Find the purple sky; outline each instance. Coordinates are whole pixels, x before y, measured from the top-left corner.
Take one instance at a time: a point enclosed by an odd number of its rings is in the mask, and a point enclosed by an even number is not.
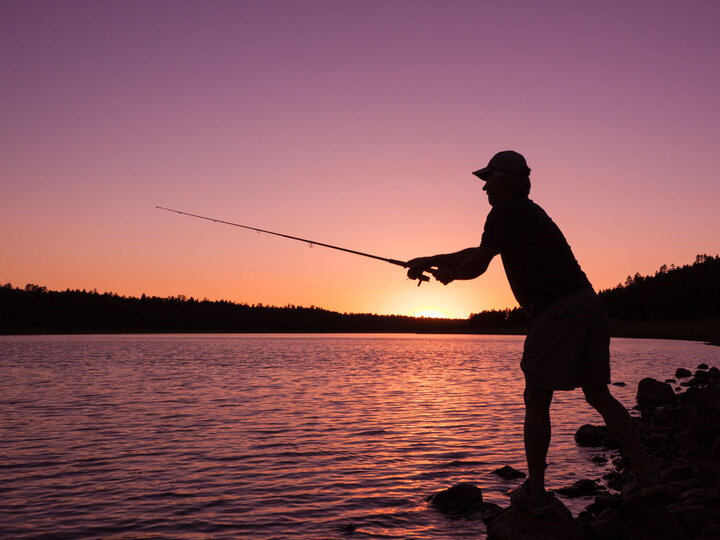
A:
[[[255,303],[316,305],[341,311],[393,313],[437,312],[456,315],[515,305],[498,259],[480,280],[443,287],[436,283],[417,288],[395,266],[176,216],[153,209],[158,204],[402,259],[478,245],[488,205],[471,171],[484,165],[495,151],[512,148],[524,153],[532,170],[532,198],[545,208],[564,231],[585,271],[598,290],[616,285],[630,273],[653,273],[662,263],[690,264],[697,253],[718,253],[720,142],[720,41],[717,30],[720,8],[718,1],[330,2],[173,2],[83,1],[43,2],[6,0],[0,4],[0,224],[6,240],[0,260],[0,282],[105,290],[128,294],[186,295]]]

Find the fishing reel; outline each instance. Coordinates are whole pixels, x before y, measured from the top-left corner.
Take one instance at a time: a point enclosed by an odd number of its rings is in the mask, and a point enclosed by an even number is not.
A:
[[[427,270],[431,272],[431,269],[426,269],[418,267],[412,267],[408,269],[407,276],[410,279],[414,280],[418,279],[418,287],[424,282],[429,282],[431,278],[423,273]]]

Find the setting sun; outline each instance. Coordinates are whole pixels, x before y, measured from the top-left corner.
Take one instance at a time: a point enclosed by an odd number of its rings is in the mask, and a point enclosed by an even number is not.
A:
[[[415,317],[438,318],[451,318],[450,314],[434,309],[422,309],[415,312],[411,315]]]

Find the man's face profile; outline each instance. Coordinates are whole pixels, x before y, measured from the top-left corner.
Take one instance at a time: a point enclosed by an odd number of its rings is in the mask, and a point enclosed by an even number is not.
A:
[[[493,206],[506,200],[511,196],[511,187],[509,182],[507,182],[503,174],[500,171],[494,170],[485,175],[485,184],[482,189],[487,193],[489,204]]]

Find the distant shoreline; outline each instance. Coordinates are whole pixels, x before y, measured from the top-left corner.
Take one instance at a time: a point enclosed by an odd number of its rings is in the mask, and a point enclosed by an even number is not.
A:
[[[650,339],[672,339],[703,342],[720,347],[720,318],[716,317],[694,321],[627,321],[611,320],[611,337],[645,338]]]
[[[234,334],[288,334],[292,335],[315,334],[337,335],[342,334],[395,334],[418,335],[526,335],[525,329],[497,329],[482,329],[423,331],[369,330],[326,330],[318,329],[284,330],[271,329],[261,330],[247,330],[171,329],[155,330],[129,329],[115,330],[111,329],[65,330],[34,329],[7,331],[0,330],[0,336],[83,335],[150,335],[213,334],[221,335]],[[649,339],[661,339],[700,342],[715,346],[720,346],[720,339],[711,331],[720,328],[720,318],[694,322],[633,322],[611,321],[613,338]]]

